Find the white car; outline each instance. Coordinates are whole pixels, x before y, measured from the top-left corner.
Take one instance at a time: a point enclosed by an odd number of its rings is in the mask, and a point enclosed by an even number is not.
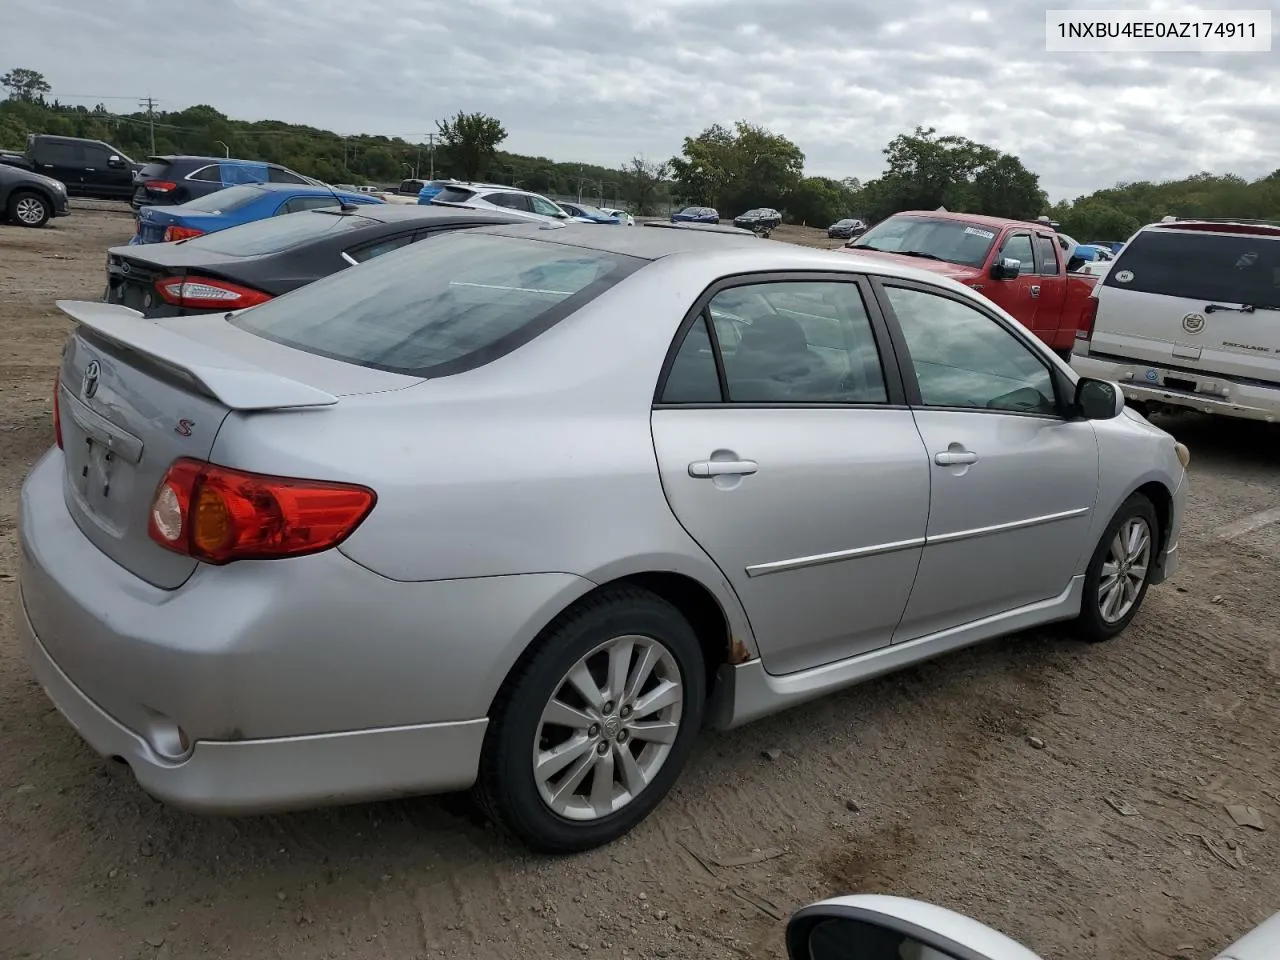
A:
[[[495,210],[534,220],[591,222],[585,218],[574,217],[560,206],[544,196],[509,186],[458,183],[447,186],[430,201],[434,204],[484,210]]]
[[[624,210],[617,208],[601,208],[604,213],[617,217],[623,225],[630,226],[635,226],[635,219],[631,214]]]
[[[1072,367],[1081,375],[1119,382],[1128,401],[1140,410],[1178,409],[1272,422],[1280,417],[1280,224],[1254,221],[1168,220],[1143,227],[1107,266],[1094,290],[1073,351]]]
[[[825,900],[800,909],[790,919],[785,937],[789,960],[979,960],[1042,960],[1036,954],[1007,936],[971,918],[926,902],[886,895],[854,895]],[[1280,955],[1280,912],[1216,955],[1212,960],[1276,960]]]

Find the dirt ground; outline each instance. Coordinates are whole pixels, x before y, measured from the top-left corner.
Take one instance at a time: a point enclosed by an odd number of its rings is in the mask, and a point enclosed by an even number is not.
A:
[[[95,298],[102,292],[104,249],[130,233],[127,217],[83,209],[39,232],[0,225],[0,956],[7,958],[309,958],[740,958],[780,958],[785,915],[812,899],[847,892],[889,892],[936,901],[992,924],[1049,958],[1204,959],[1280,907],[1280,632],[1276,628],[1280,527],[1236,522],[1277,506],[1280,453],[1274,428],[1182,418],[1163,422],[1193,450],[1193,484],[1182,544],[1182,569],[1173,582],[1153,591],[1134,626],[1116,642],[1094,648],[1048,633],[1024,634],[951,656],[730,733],[706,735],[673,795],[633,834],[609,848],[565,859],[536,858],[508,844],[457,798],[425,799],[252,819],[201,818],[167,809],[143,795],[125,768],[99,759],[77,738],[31,678],[15,641],[17,488],[28,467],[52,441],[50,388],[68,323],[52,307],[54,298]],[[1265,830],[1237,827],[1224,809],[1231,802],[1259,810]]]

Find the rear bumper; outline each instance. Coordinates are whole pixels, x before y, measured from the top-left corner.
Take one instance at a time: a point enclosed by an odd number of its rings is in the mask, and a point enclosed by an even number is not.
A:
[[[1137,403],[1159,404],[1211,414],[1268,422],[1280,420],[1280,388],[1235,382],[1212,374],[1193,374],[1175,370],[1167,370],[1160,365],[1139,361],[1114,361],[1075,353],[1071,362],[1073,369],[1081,375],[1118,382],[1127,400]],[[1214,394],[1171,389],[1163,385],[1166,377],[1184,378],[1203,384],[1213,383],[1220,392]],[[1155,381],[1149,380],[1149,371],[1155,371]]]
[[[176,805],[201,811],[246,813],[463,789],[474,781],[490,704],[510,668],[544,624],[594,585],[568,574],[548,573],[412,583],[387,580],[335,551],[286,560],[199,567],[182,588],[165,591],[135,577],[87,540],[65,507],[62,454],[56,447],[37,463],[23,484],[19,532],[21,616],[17,625],[33,670],[55,704],[96,752],[127,761],[145,790]]]

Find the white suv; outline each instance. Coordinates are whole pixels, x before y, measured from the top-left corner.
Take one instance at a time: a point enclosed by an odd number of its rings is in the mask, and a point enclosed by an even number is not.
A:
[[[435,204],[503,212],[535,220],[580,221],[584,219],[572,216],[552,201],[540,195],[512,187],[498,185],[470,184],[457,183],[447,186],[432,198],[431,203]]]
[[[1268,422],[1280,418],[1280,223],[1238,220],[1166,220],[1143,228],[1126,245],[1095,288],[1076,342],[1071,366],[1083,376],[1117,381],[1131,405],[1146,411],[1170,407]]]

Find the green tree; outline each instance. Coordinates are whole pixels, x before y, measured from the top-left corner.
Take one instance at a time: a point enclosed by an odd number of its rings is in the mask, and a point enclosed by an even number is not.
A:
[[[685,137],[681,155],[671,159],[669,163],[681,201],[715,206],[722,192],[734,176],[734,135],[722,125],[714,124],[696,137]]]
[[[642,156],[635,156],[621,168],[622,188],[622,195],[630,205],[633,213],[640,216],[652,215],[656,210],[660,192],[666,187],[670,174],[670,161],[648,161]]]
[[[670,165],[682,199],[724,208],[726,213],[738,213],[752,206],[783,206],[787,196],[799,183],[803,174],[804,155],[796,145],[786,137],[745,121],[737,121],[732,131],[717,123],[695,137],[685,139],[681,155],[672,159]]]
[[[452,120],[437,121],[438,131],[451,165],[464,180],[474,180],[492,164],[496,156],[498,145],[507,138],[507,133],[501,122],[494,118],[477,112],[469,114],[460,111]]]
[[[51,91],[51,87],[42,74],[34,70],[19,67],[11,70],[0,77],[0,85],[7,89],[11,99],[28,102],[43,102],[44,95]]]

